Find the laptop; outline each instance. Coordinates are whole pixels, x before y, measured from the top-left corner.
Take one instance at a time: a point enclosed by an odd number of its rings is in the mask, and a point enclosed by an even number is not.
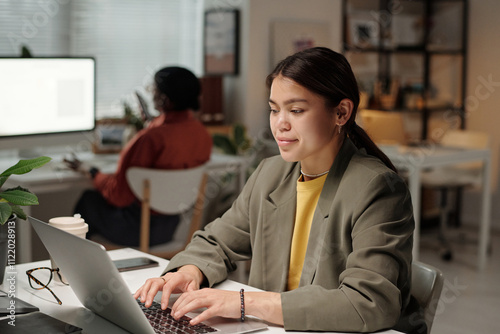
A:
[[[132,294],[113,262],[102,245],[79,237],[49,225],[33,217],[29,217],[30,222],[46,248],[63,273],[78,299],[87,308],[120,327],[132,333],[162,333],[153,328],[139,303],[134,299]],[[204,324],[213,328],[217,334],[234,333],[243,333],[266,329],[267,325],[259,319],[249,318],[242,322],[238,319],[228,319],[220,317],[215,317],[204,322]],[[187,316],[193,318],[197,313],[188,313]],[[83,258],[92,260],[82,262]]]

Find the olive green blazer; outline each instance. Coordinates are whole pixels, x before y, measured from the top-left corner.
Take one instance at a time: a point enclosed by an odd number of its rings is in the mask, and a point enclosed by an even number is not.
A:
[[[205,229],[196,233],[188,247],[171,260],[166,272],[187,264],[194,264],[205,274],[209,287],[226,279],[229,272],[235,269],[235,261],[251,260],[249,285],[268,291],[281,292],[284,327],[289,330],[348,331],[371,331],[394,327],[409,300],[414,221],[410,196],[404,181],[379,160],[357,149],[350,140],[346,139],[327,176],[313,219],[299,288],[286,292],[288,268],[296,205],[296,183],[300,175],[300,163],[287,163],[279,156],[264,160],[250,177],[242,192],[232,206],[222,217],[207,225]]]

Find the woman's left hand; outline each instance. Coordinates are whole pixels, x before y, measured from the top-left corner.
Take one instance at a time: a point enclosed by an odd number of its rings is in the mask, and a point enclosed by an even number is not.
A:
[[[240,293],[237,291],[229,291],[206,288],[200,290],[185,292],[179,297],[172,307],[172,314],[176,320],[178,319],[187,313],[200,308],[208,308],[200,314],[192,319],[191,325],[195,325],[214,316],[219,316],[229,318],[241,318],[241,308]]]
[[[72,153],[72,157],[70,158],[64,158],[63,161],[68,168],[74,171],[79,172],[87,175],[90,168],[90,166],[78,159],[74,153]]]

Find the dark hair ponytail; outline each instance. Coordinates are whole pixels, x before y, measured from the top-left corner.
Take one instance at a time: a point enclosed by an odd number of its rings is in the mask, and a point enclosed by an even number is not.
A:
[[[374,156],[378,158],[388,167],[397,173],[397,169],[396,168],[391,161],[378,147],[369,136],[364,129],[359,126],[356,122],[352,122],[350,126],[346,127],[347,134],[356,147],[361,148],[365,148],[367,154]]]
[[[324,97],[328,106],[335,107],[344,99],[348,99],[352,101],[354,106],[351,116],[344,126],[342,127],[346,134],[358,148],[365,148],[367,153],[378,158],[389,168],[396,172],[397,170],[389,159],[377,146],[363,129],[356,124],[355,120],[360,98],[358,85],[351,67],[344,56],[330,49],[323,47],[315,47],[294,54],[282,60],[268,76],[266,82],[269,89],[273,81],[276,77],[280,75],[291,79],[300,85],[313,92]]]

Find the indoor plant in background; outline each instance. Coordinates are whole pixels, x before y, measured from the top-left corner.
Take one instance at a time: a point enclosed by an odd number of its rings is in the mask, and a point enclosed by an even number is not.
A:
[[[0,174],[0,285],[3,281],[8,257],[9,230],[9,223],[14,221],[18,218],[25,220],[27,218],[21,206],[38,205],[38,199],[36,195],[25,189],[19,186],[3,190],[2,187],[10,176],[14,174],[17,175],[25,174],[36,168],[41,167],[52,159],[44,156],[26,160],[21,160]],[[15,239],[13,244],[15,247]],[[15,252],[11,254],[15,256]]]
[[[244,126],[240,124],[234,124],[231,129],[230,134],[216,133],[212,135],[214,147],[215,146],[225,154],[234,155],[243,155],[247,150],[251,148],[251,142],[247,135],[246,130]]]

